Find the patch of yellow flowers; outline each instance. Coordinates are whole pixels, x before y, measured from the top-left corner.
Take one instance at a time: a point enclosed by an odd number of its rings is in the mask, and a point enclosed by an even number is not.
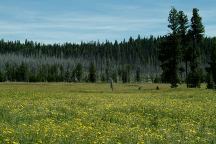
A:
[[[165,86],[162,87],[160,91],[150,89],[138,91],[135,88],[128,85],[118,85],[120,91],[111,92],[108,85],[102,84],[46,84],[15,85],[1,84],[0,91],[0,143],[12,144],[35,143],[41,144],[44,143],[109,143],[137,143],[137,144],[152,143],[216,143],[216,101],[215,92],[203,89],[189,89],[181,88],[172,90]]]

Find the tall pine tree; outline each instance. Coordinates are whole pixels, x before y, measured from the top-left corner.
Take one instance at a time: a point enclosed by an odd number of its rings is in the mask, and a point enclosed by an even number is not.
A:
[[[179,67],[180,49],[179,43],[180,45],[178,30],[179,32],[179,18],[178,11],[174,8],[172,8],[169,14],[168,21],[169,21],[169,25],[168,26],[171,30],[171,32],[165,38],[165,39],[161,45],[159,59],[161,62],[161,67],[163,71],[162,76],[162,81],[171,83],[171,87],[174,88],[178,86],[177,84],[179,81],[178,73]]]
[[[184,69],[182,66],[180,69],[180,73],[182,74],[185,70],[185,76],[187,79],[188,69],[188,62],[190,59],[190,53],[188,43],[189,45],[188,38],[188,29],[189,27],[187,15],[185,15],[183,11],[179,11],[179,28],[178,32],[180,37],[181,53],[181,60],[185,65]],[[181,77],[182,79],[182,76]]]
[[[205,32],[204,27],[202,23],[202,19],[199,14],[199,10],[196,8],[194,8],[193,11],[193,15],[191,19],[191,27],[189,31],[189,34],[192,40],[192,52],[190,64],[190,72],[187,79],[187,83],[189,87],[200,87],[201,79],[201,75],[200,71],[201,71],[199,60],[200,55],[200,51],[199,47],[201,42],[202,41],[204,32]]]

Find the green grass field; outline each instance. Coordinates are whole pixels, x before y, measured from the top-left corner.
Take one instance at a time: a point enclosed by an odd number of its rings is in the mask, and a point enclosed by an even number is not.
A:
[[[142,84],[144,85],[130,84],[124,85],[122,84],[114,85],[114,93],[110,89],[109,84],[75,84],[53,83],[36,84],[16,83],[2,83],[0,86],[0,143],[46,143],[44,144],[53,143],[148,143],[198,143],[202,144],[209,143],[216,143],[216,91],[206,90],[204,87],[200,89],[187,89],[183,86],[176,89],[170,89],[168,85],[159,85],[160,90],[155,89],[157,85],[151,84]],[[139,86],[143,86],[141,90],[137,90]]]

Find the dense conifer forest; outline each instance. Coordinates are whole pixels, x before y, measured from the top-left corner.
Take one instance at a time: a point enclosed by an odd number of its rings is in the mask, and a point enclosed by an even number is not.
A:
[[[135,81],[153,81],[159,78],[161,73],[160,64],[158,60],[158,54],[159,46],[163,38],[163,37],[140,38],[140,36],[135,39],[131,38],[127,41],[117,42],[118,41],[112,42],[107,41],[103,43],[95,42],[76,44],[69,43],[61,44],[50,44],[48,45],[26,40],[24,44],[19,41],[8,41],[0,40],[0,81],[28,81],[32,82],[57,81],[88,81],[89,68],[91,63],[95,64],[96,69],[97,81],[107,81],[111,77],[116,81],[122,81],[124,78],[126,82]],[[211,48],[214,46],[215,38],[204,38],[202,45],[200,49],[202,55],[201,59],[203,68],[207,65],[209,61]],[[81,75],[79,79],[77,79],[77,75]]]
[[[178,12],[174,8],[170,11],[168,28],[171,28],[172,32],[165,36],[160,36],[156,37],[152,36],[148,37],[143,37],[139,35],[137,38],[131,38],[128,40],[109,42],[111,41],[101,42],[97,41],[76,43],[52,44],[47,44],[26,40],[25,42],[15,41],[4,41],[4,38],[0,42],[0,81],[13,81],[36,82],[106,82],[111,78],[116,82],[168,82],[173,83],[165,76],[170,74],[166,64],[170,65],[170,63],[165,63],[174,55],[164,54],[163,51],[167,52],[177,43],[178,50],[182,53],[177,53],[174,58],[176,64],[178,60],[178,65],[174,71],[178,76],[173,84],[174,87],[178,83],[183,82],[187,80],[187,73],[190,73],[191,69],[189,68],[191,64],[185,65],[184,58],[191,54],[190,47],[193,47],[193,39],[190,38],[191,30],[188,20],[186,21],[185,34],[185,38],[179,37],[179,29],[181,28],[177,23],[178,30],[173,27],[175,13],[179,19],[179,17],[187,19],[186,15],[182,11]],[[202,40],[200,40],[199,45],[196,49],[200,56],[195,59],[199,62],[203,82],[210,78],[207,73],[211,73],[211,68],[207,68],[212,64],[212,52],[215,48],[216,38],[212,37],[206,37],[202,36]],[[187,48],[187,53],[183,51]],[[191,62],[191,58],[187,60]]]
[[[139,36],[135,39],[131,38],[127,41],[117,42],[118,41],[112,42],[107,41],[102,43],[98,42],[92,42],[77,44],[68,43],[62,44],[41,44],[26,40],[23,44],[19,41],[7,41],[1,40],[0,42],[1,64],[1,81],[77,81],[77,71],[81,75],[79,79],[81,81],[88,81],[89,69],[91,63],[95,64],[97,79],[97,81],[107,81],[111,76],[116,81],[122,81],[122,74],[125,73],[131,78],[127,78],[126,82],[134,81],[137,73],[141,75],[139,81],[144,80],[145,77],[155,76],[160,73],[159,63],[157,59],[158,55],[157,53],[161,37],[156,38],[152,36],[149,38],[142,38]],[[79,72],[76,70],[79,66]]]

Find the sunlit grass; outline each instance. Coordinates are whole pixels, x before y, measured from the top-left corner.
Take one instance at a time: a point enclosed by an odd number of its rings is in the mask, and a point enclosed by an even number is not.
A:
[[[77,84],[55,83],[40,83],[36,84],[18,83],[2,83],[0,86],[0,143],[144,143],[216,143],[216,92],[211,90],[206,90],[204,85],[201,89],[188,89],[183,85],[176,89],[170,89],[170,85],[160,84],[118,84],[114,85],[114,92],[112,92],[108,84]],[[158,85],[161,90],[155,90]]]

